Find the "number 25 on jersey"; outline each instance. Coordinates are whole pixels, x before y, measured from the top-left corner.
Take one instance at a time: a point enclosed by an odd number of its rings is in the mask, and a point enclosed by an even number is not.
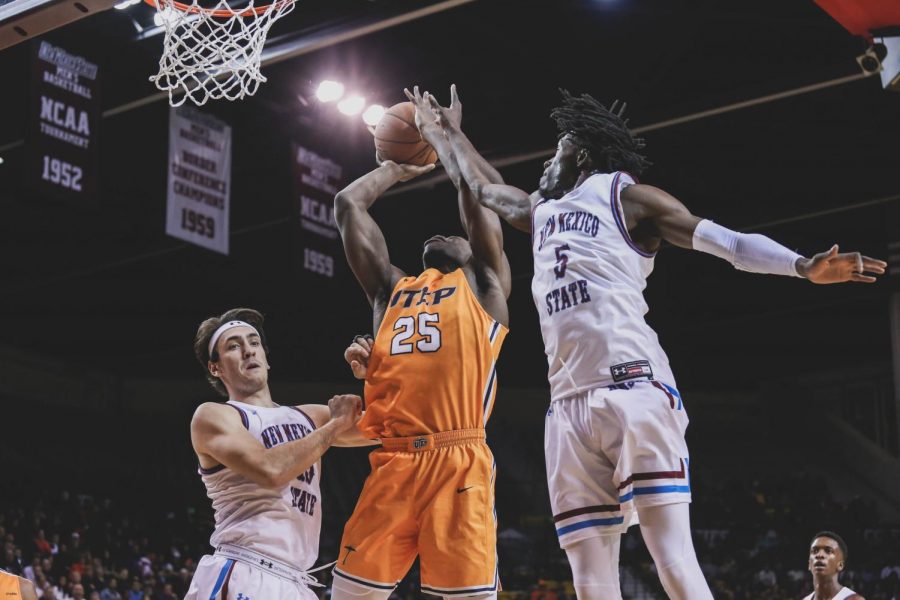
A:
[[[405,316],[398,318],[393,327],[394,334],[391,343],[391,355],[396,355],[413,353],[415,349],[424,353],[436,352],[441,346],[441,330],[436,326],[440,321],[438,313],[432,313],[422,312],[415,316]],[[420,338],[415,342],[411,341],[417,332]]]

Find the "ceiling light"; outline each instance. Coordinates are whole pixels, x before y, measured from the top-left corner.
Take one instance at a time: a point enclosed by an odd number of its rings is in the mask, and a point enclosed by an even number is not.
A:
[[[341,98],[344,92],[344,85],[338,82],[329,80],[325,80],[320,83],[317,89],[316,94],[317,98],[322,102],[329,102],[337,100]]]
[[[385,107],[377,104],[372,104],[363,113],[362,117],[365,123],[370,126],[376,126],[381,119],[385,112]]]
[[[346,115],[350,116],[358,114],[362,111],[365,106],[365,100],[363,96],[354,95],[346,98],[340,101],[337,106],[339,111]]]

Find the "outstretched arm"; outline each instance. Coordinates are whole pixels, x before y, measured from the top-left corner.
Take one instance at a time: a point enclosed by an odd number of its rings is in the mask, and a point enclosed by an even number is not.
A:
[[[360,417],[361,400],[357,395],[334,396],[329,402],[330,420],[323,426],[302,438],[267,449],[246,430],[234,410],[221,404],[206,403],[197,408],[191,423],[191,437],[193,446],[198,456],[203,455],[237,472],[263,487],[276,488],[283,487],[318,461],[330,446],[349,429],[354,428]]]
[[[449,142],[431,110],[428,100],[419,93],[418,86],[414,86],[414,91],[404,90],[407,96],[416,108],[416,124],[423,138],[434,148],[458,190],[459,208],[462,226],[466,232],[475,258],[494,272],[498,277],[505,296],[508,297],[511,290],[511,275],[503,250],[503,235],[498,215],[480,205],[461,175],[459,164]],[[501,178],[498,173],[487,165],[488,169],[479,175],[489,181]],[[461,106],[457,105],[455,116],[461,120]],[[474,168],[481,169],[485,166],[475,164]]]
[[[357,427],[351,427],[335,437],[331,445],[335,447],[356,447],[376,445],[380,443],[378,439],[370,439],[364,436]],[[308,404],[298,407],[310,416],[316,424],[317,428],[321,427],[331,421],[331,412],[328,406],[323,404]]]
[[[397,280],[403,276],[402,272],[391,264],[387,247],[382,231],[368,212],[371,205],[388,189],[399,181],[404,181],[431,170],[434,166],[419,167],[397,164],[391,161],[385,161],[377,168],[353,182],[335,195],[334,212],[350,267],[364,290],[371,306],[378,299],[389,294]]]
[[[869,283],[876,281],[874,276],[865,274],[883,274],[887,265],[884,261],[869,258],[858,253],[839,253],[837,245],[808,259],[788,249],[767,237],[759,234],[745,234],[733,231],[693,215],[681,202],[662,190],[651,186],[637,184],[625,188],[620,195],[629,229],[645,221],[657,236],[679,247],[698,250],[720,257],[732,263],[737,269],[758,273],[803,277],[815,283],[826,284],[851,281]]]
[[[529,194],[518,188],[504,184],[502,179],[496,171],[477,151],[462,131],[460,126],[461,116],[461,106],[455,85],[451,85],[451,103],[449,107],[442,107],[433,96],[428,95],[428,101],[439,120],[454,156],[460,173],[476,200],[483,206],[494,212],[515,228],[527,232],[531,231],[531,219],[532,199]]]

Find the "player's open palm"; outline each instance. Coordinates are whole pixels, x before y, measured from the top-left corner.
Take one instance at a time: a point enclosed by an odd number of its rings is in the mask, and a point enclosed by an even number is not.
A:
[[[427,99],[427,93],[423,95],[420,91],[418,86],[414,86],[412,91],[404,87],[404,93],[416,109],[415,116],[415,124],[423,138],[427,141],[429,134],[434,133],[430,130],[434,129],[440,134],[441,130],[438,121],[438,117],[432,112],[431,107]]]
[[[872,283],[876,281],[875,275],[880,275],[884,273],[887,266],[886,262],[865,256],[857,252],[847,253],[839,253],[839,245],[834,245],[830,250],[815,255],[811,258],[798,264],[798,272],[814,283],[821,284],[829,284],[847,282],[851,281],[855,282]]]
[[[443,107],[432,94],[426,92],[425,99],[429,102],[431,109],[438,118],[441,125],[445,128],[449,127],[458,128],[461,126],[462,114],[462,105],[459,99],[455,84],[452,84],[450,89],[451,99],[449,107]]]

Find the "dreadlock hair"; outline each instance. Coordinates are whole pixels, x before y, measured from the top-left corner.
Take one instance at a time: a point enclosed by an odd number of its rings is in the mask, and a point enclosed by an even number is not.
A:
[[[563,103],[551,111],[551,118],[555,120],[561,138],[568,134],[579,145],[586,149],[597,168],[606,167],[608,172],[625,170],[636,175],[640,173],[651,164],[639,151],[645,146],[644,140],[633,136],[627,126],[627,119],[622,118],[627,104],[615,101],[609,109],[587,93],[575,97],[564,89],[560,89],[563,99]]]

